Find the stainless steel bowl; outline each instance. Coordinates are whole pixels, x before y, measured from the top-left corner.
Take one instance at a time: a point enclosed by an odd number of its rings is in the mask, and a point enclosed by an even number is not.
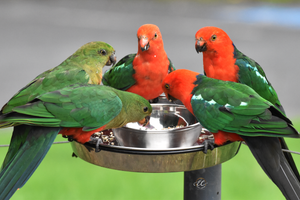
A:
[[[113,129],[114,134],[118,143],[118,145],[128,147],[134,147],[152,149],[162,149],[182,147],[189,147],[194,145],[198,139],[202,129],[202,127],[193,115],[182,105],[175,104],[169,103],[157,103],[152,105],[152,113],[150,118],[150,122],[145,128],[137,123],[129,123],[124,127],[116,129]]]

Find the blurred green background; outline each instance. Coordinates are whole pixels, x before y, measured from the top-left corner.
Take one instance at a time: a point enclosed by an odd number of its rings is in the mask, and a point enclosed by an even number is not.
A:
[[[14,200],[26,200],[30,199],[57,200],[103,199],[116,200],[165,200],[169,199],[176,200],[183,200],[183,172],[169,173],[143,173],[127,172],[100,167],[86,162],[79,158],[71,157],[72,151],[70,144],[54,144],[36,171],[25,185],[24,187],[17,191],[11,199]],[[255,160],[247,146],[243,145],[238,154],[232,159],[222,164],[222,189],[221,194],[223,200],[236,200],[240,199],[247,200],[264,200],[268,199],[277,200],[284,200],[283,195],[265,174]],[[11,130],[0,131],[0,138],[1,144],[8,144],[10,140]],[[286,139],[291,150],[300,151],[298,139]],[[7,146],[0,148],[0,160],[3,160],[7,150]],[[295,155],[294,158],[297,166],[300,166],[300,155]],[[300,130],[300,120],[294,120],[296,129]],[[56,141],[63,141],[64,139],[59,135]]]

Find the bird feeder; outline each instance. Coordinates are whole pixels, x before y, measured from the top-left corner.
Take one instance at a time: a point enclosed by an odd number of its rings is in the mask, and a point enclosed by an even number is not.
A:
[[[136,123],[129,123],[124,127],[96,135],[95,137],[101,137],[103,142],[100,146],[100,152],[95,151],[95,144],[90,143],[82,144],[75,141],[71,142],[72,149],[77,156],[90,163],[107,168],[135,172],[148,172],[155,173],[178,172],[184,172],[184,200],[207,199],[221,199],[221,164],[235,156],[239,150],[240,142],[229,143],[223,146],[217,147],[212,150],[208,150],[206,154],[203,152],[204,148],[203,141],[208,140],[213,140],[212,134],[202,127],[196,119],[183,105],[170,103],[165,97],[159,97],[159,103],[152,103],[152,113],[150,118],[150,122],[145,128]]]

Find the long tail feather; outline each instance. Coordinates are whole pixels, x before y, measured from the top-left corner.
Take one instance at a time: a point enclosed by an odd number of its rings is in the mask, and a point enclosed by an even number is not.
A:
[[[2,169],[0,173],[0,199],[9,199],[14,194],[17,189],[22,187],[27,181],[34,172],[41,162],[47,153],[61,128],[53,128],[33,126],[21,125],[22,126],[15,127],[10,147],[3,164]]]
[[[245,141],[250,149],[252,153],[262,168],[269,177],[277,186],[281,191],[287,200],[300,200],[300,184],[298,179],[291,168],[291,167],[285,158],[282,152],[280,143],[279,138],[273,137],[253,137],[241,136]]]

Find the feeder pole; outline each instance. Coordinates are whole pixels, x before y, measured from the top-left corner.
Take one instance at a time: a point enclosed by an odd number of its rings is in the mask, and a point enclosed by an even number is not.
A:
[[[185,171],[184,174],[184,200],[221,200],[221,164],[219,164],[212,167],[202,169],[193,171]]]

